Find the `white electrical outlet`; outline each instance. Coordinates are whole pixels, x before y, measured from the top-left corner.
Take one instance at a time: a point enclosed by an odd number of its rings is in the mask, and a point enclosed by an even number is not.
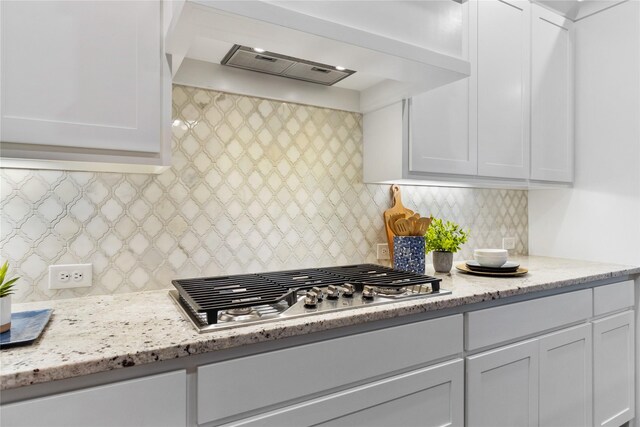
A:
[[[389,260],[390,258],[390,253],[388,244],[384,243],[380,243],[378,244],[377,245],[377,259],[380,260]]]
[[[60,289],[84,287],[88,287],[92,286],[92,264],[76,264],[74,265],[53,265],[49,266],[49,289]]]
[[[504,237],[502,240],[502,248],[504,249],[511,250],[515,249],[516,241],[515,237]]]

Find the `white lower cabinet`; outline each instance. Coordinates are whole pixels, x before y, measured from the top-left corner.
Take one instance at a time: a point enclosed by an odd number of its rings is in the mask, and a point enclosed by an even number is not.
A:
[[[570,328],[535,339],[499,348],[467,358],[467,421],[469,426],[590,426],[592,417],[591,372],[591,324],[586,324],[574,328]]]
[[[569,426],[575,427],[592,425],[592,356],[591,323],[565,330],[542,337],[539,341],[539,425],[552,427]]]
[[[74,391],[2,406],[0,413],[0,425],[10,427],[40,427],[44,426],[79,427],[100,426],[137,427],[186,426],[187,395],[186,390],[186,371],[178,371]]]
[[[538,365],[539,361],[537,340],[532,340],[504,347],[467,358],[467,391],[466,395],[467,421],[468,426],[506,427],[521,426],[538,426]]]
[[[368,383],[373,390],[392,390],[402,396],[426,389],[418,383],[413,387],[413,378],[426,378],[428,374],[395,379],[392,386],[372,384],[377,378],[393,376],[397,372],[408,371],[444,360],[456,358],[463,352],[463,320],[461,314],[387,328],[219,362],[197,367],[197,423],[202,424],[211,423],[217,425],[244,418],[256,413],[267,413],[275,407],[289,407],[295,402],[303,401],[312,402],[319,395],[329,395],[337,389],[351,389],[356,385]],[[356,397],[367,393],[348,393],[349,395],[328,405],[323,415],[325,421],[354,412],[339,412],[335,403],[351,399],[352,404],[363,409],[368,407]],[[238,384],[251,385],[238,390]],[[390,396],[384,392],[380,396]]]
[[[622,313],[604,318],[593,322],[594,400],[594,426],[617,427],[634,418],[635,414],[634,373],[634,312],[630,310]]]
[[[464,425],[464,406],[463,402],[464,388],[464,364],[462,358],[434,366],[413,371],[339,392],[228,424],[226,426],[333,426],[360,426],[377,427],[400,426],[451,427]]]

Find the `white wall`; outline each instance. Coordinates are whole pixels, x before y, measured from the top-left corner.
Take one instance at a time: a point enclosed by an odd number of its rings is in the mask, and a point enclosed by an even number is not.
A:
[[[530,254],[640,265],[640,1],[631,0],[587,18],[576,23],[576,167],[574,188],[565,190],[539,190],[529,192],[529,250]]]

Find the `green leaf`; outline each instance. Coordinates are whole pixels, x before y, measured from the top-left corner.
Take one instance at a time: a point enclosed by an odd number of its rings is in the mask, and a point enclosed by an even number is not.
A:
[[[18,276],[8,281],[1,286],[3,287],[7,286],[8,287],[12,287],[13,283],[15,283],[20,277]]]
[[[0,297],[4,297],[13,294],[12,291],[16,281],[20,278],[18,277],[13,278],[5,282],[4,280],[9,266],[7,261],[0,268]]]
[[[1,285],[4,281],[5,276],[8,269],[8,262],[5,262],[3,266],[0,269],[0,283]]]

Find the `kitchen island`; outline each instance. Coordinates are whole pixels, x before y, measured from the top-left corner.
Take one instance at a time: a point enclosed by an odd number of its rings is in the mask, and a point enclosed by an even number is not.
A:
[[[566,321],[561,326],[583,325],[585,320],[594,318],[591,288],[597,288],[616,283],[634,281],[637,289],[640,267],[531,256],[512,258],[530,270],[528,275],[511,278],[495,278],[467,275],[453,270],[451,274],[436,276],[442,279],[441,287],[453,291],[450,295],[362,308],[198,334],[190,323],[184,319],[165,290],[159,291],[82,298],[15,305],[14,311],[53,307],[54,313],[42,336],[33,345],[2,350],[0,354],[0,379],[3,392],[2,403],[22,401],[29,398],[76,390],[88,386],[182,370],[193,376],[202,365],[221,363],[244,357],[344,338],[350,339],[361,334],[414,324],[433,322],[443,318],[459,319],[451,327],[462,333],[462,315],[466,316],[464,350],[461,335],[459,346],[448,352],[433,355],[428,364],[443,362],[453,356],[467,356],[467,364],[480,352],[500,344],[509,344],[545,332],[558,330],[560,326],[552,324],[539,330],[509,332],[509,328],[495,339],[480,330],[477,337],[470,326],[482,324],[484,315],[499,307],[513,307],[524,301],[576,296],[576,301],[586,297],[584,304],[591,312]],[[220,420],[229,421],[235,414],[225,413],[221,417],[199,413],[197,423]],[[514,316],[529,309],[518,306]],[[553,308],[554,300],[548,299],[544,306]],[[635,300],[622,307],[627,309],[636,305]],[[405,370],[405,366],[400,366],[392,372]],[[409,361],[407,366],[416,366],[415,361]],[[426,274],[435,274],[428,266]],[[508,315],[509,311],[501,311],[500,316]],[[315,397],[316,390],[311,390],[310,397]],[[191,414],[188,423],[194,424]],[[632,283],[625,289],[634,289]]]

